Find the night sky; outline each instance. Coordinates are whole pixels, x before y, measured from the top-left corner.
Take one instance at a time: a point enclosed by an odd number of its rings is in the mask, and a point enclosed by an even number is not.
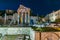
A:
[[[20,0],[0,0],[0,10],[4,10],[8,9],[17,10],[18,6],[19,6]]]
[[[19,6],[21,4],[27,7],[31,8],[31,9],[33,13],[33,14],[37,15],[35,14],[44,15],[45,15],[52,12],[53,11],[59,10],[60,8],[60,0],[0,0],[0,10],[10,9],[14,10],[18,10],[17,9]]]

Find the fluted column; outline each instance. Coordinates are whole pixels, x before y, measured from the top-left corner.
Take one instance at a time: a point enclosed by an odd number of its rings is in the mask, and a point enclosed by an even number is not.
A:
[[[21,18],[21,22],[23,25],[23,13],[22,11]]]
[[[28,12],[28,23],[30,23],[30,12]]]

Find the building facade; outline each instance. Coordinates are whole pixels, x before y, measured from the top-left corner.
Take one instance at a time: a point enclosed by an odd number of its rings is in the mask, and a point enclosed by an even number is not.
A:
[[[55,20],[60,18],[60,10],[56,10],[58,11],[53,11],[53,12],[47,15],[48,19],[52,22],[56,21]]]

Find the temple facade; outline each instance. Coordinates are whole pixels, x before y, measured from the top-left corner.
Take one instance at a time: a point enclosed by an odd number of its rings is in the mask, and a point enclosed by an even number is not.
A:
[[[22,24],[27,24],[25,23],[29,24],[30,22],[30,8],[28,8],[22,5],[20,5],[17,11],[18,15],[18,20],[19,18],[18,22]]]

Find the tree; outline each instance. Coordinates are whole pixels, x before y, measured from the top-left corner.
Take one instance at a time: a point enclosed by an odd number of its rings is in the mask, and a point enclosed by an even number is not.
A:
[[[0,10],[1,16],[4,17],[5,10]]]
[[[30,16],[38,16],[34,14],[32,10],[30,10]]]
[[[42,18],[44,18],[44,15],[39,16]]]
[[[57,26],[59,26],[58,23],[60,23],[60,19],[56,19],[55,22]]]
[[[43,22],[41,23],[45,22],[45,19],[43,14],[41,17],[40,15],[40,22]]]
[[[56,23],[60,23],[60,18],[58,19],[55,20]]]

